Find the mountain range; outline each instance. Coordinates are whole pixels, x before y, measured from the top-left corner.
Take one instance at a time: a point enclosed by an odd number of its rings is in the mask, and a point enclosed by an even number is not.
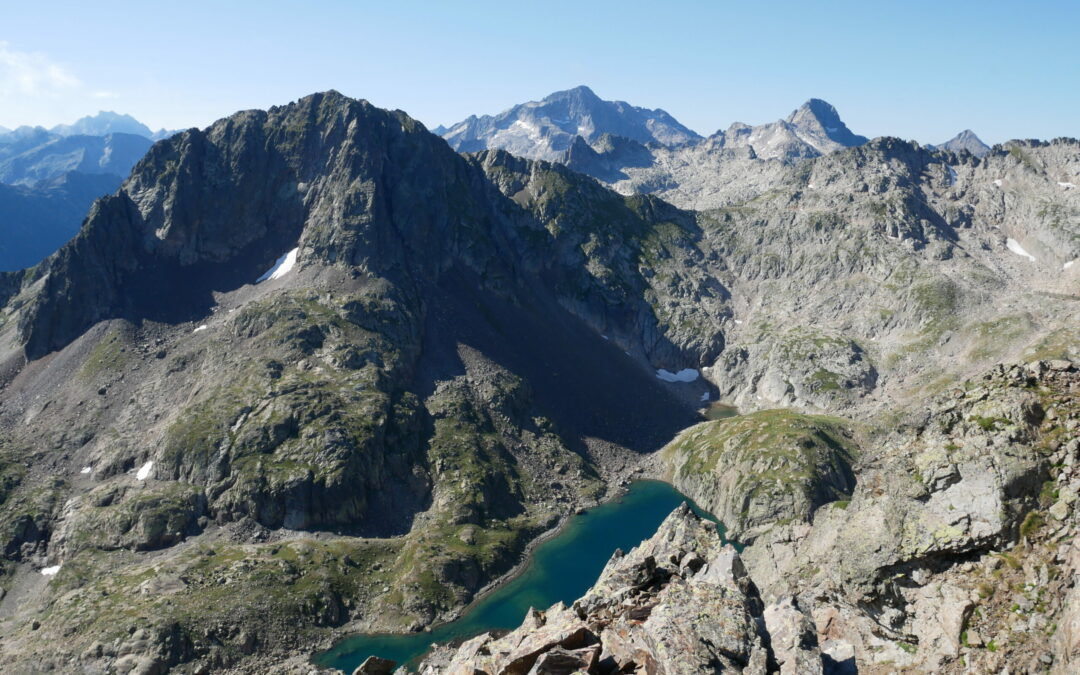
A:
[[[757,181],[756,172],[744,173],[740,162],[729,160],[741,156],[789,161],[817,156],[867,142],[849,130],[830,103],[813,98],[782,120],[753,127],[736,122],[726,130],[705,138],[681,124],[665,111],[640,108],[621,101],[602,101],[589,87],[581,86],[552,94],[540,101],[521,104],[494,116],[471,117],[451,127],[435,129],[458,151],[465,152],[499,148],[523,157],[560,162],[603,181],[624,193],[652,192],[691,208],[708,208],[726,203],[713,187],[723,182]],[[35,183],[53,181],[69,171],[113,175],[113,183],[96,182],[111,192],[151,144],[175,133],[164,129],[154,132],[131,116],[104,111],[52,129],[24,126],[12,131],[0,130],[0,183],[27,186],[33,191]],[[71,210],[59,221],[54,210],[39,214],[25,202],[17,207],[9,200],[0,200],[0,228],[5,222],[25,233],[41,232],[32,247],[35,252],[56,250],[75,231],[90,202],[68,201]],[[982,157],[989,148],[967,130],[940,147],[954,151],[966,150]],[[0,270],[41,260],[35,255],[0,256]],[[676,183],[684,193],[694,192],[692,199],[679,203],[679,197],[665,188]],[[737,198],[746,197],[757,189],[746,185]]]
[[[154,131],[130,115],[107,111],[99,111],[97,114],[83,117],[70,124],[59,124],[47,130],[37,126],[21,126],[12,131],[0,126],[0,143],[9,142],[4,137],[10,134],[21,136],[34,133],[47,132],[55,136],[105,136],[116,133],[130,134],[144,137],[153,141],[168,137],[178,132],[164,129]]]
[[[457,151],[468,152],[497,148],[525,157],[558,162],[598,179],[624,194],[653,193],[686,208],[714,208],[752,197],[773,183],[784,165],[865,144],[868,139],[849,130],[834,107],[821,99],[810,99],[782,120],[753,126],[738,122],[705,138],[682,126],[663,110],[646,110],[621,102],[603,101],[585,86],[549,95],[544,100],[517,105],[495,116],[471,117],[448,128],[435,128]],[[964,150],[983,157],[988,149],[968,130],[941,147],[956,152]]]
[[[14,270],[32,266],[57,249],[76,233],[94,199],[116,190],[135,164],[156,140],[172,134],[163,130],[155,133],[130,116],[102,111],[95,116],[83,118],[70,125],[59,125],[49,130],[39,127],[24,126],[12,131],[0,129],[0,184],[6,187],[0,193],[0,270]]]
[[[662,113],[595,101],[580,89],[471,128],[471,142],[526,142],[494,128],[524,120],[543,129],[525,154],[563,153],[559,162],[524,157],[496,147],[463,153],[407,115],[327,91],[264,111],[248,110],[156,142],[114,192],[95,201],[76,236],[31,270],[0,273],[0,663],[7,672],[311,672],[311,655],[348,633],[414,632],[458,616],[488,584],[515,570],[537,538],[640,477],[667,480],[722,521],[738,552],[682,508],[635,551],[616,553],[596,585],[571,607],[536,608],[511,634],[487,634],[433,651],[422,672],[688,672],[725,668],[732,672],[999,672],[1009,663],[1070,672],[1080,661],[1076,493],[1080,490],[1080,275],[1080,142],[1011,140],[980,156],[889,138],[863,139],[847,129],[832,106],[813,99],[781,121],[695,138]],[[360,673],[394,668],[372,661]]]

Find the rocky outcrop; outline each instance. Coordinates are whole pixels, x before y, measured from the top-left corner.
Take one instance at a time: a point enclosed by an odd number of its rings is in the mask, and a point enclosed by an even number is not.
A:
[[[1026,672],[1040,671],[1071,652],[1069,632],[1054,639],[1061,657],[1051,654],[1052,625],[1066,625],[1072,615],[1070,588],[1076,570],[1068,552],[1073,500],[1072,456],[1080,423],[1080,377],[1066,361],[1053,369],[1044,361],[1026,366],[999,367],[940,398],[910,417],[857,466],[858,483],[851,500],[820,508],[810,525],[777,529],[760,538],[743,553],[749,570],[766,599],[794,596],[814,619],[820,641],[851,652],[862,673],[884,671],[890,663],[918,672],[961,672],[967,666],[991,673],[1004,663],[1025,664]]]
[[[616,553],[592,589],[570,607],[556,605],[544,611],[531,610],[521,627],[501,637],[485,633],[456,648],[440,647],[424,660],[420,673],[567,673],[571,672],[604,673],[639,671],[654,673],[744,672],[765,674],[776,664],[765,627],[771,619],[780,636],[787,673],[821,673],[821,662],[813,636],[802,634],[806,619],[790,603],[777,611],[765,609],[734,548],[723,544],[714,526],[697,518],[685,504],[666,519],[654,536],[628,553]]]
[[[828,503],[849,498],[856,485],[852,466],[860,453],[842,419],[805,415],[786,410],[767,410],[726,419],[705,422],[683,431],[661,453],[667,474],[674,485],[725,524],[727,536],[745,543],[752,542],[759,534],[779,524],[808,523],[818,509]]]

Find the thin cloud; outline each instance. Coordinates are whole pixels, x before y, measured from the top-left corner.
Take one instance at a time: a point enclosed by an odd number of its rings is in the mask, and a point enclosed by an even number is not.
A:
[[[63,95],[79,89],[82,85],[81,81],[64,66],[53,61],[44,54],[19,51],[11,48],[8,42],[0,41],[0,96],[52,96]]]

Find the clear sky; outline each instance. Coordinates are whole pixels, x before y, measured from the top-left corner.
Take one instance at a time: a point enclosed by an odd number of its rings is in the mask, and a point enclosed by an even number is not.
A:
[[[852,129],[867,136],[890,135],[937,143],[970,126],[986,141],[1080,135],[1080,3],[1075,0],[906,0],[764,2],[595,0],[411,2],[405,0],[294,2],[232,0],[55,2],[6,0],[0,8],[0,125],[56,124],[104,109],[130,113],[155,129],[203,126],[234,111],[285,103],[311,92],[333,88],[384,107],[401,108],[431,127],[456,122],[470,114],[496,113],[512,105],[585,83],[602,97],[665,109],[688,126],[706,135],[735,121],[759,123],[781,118],[811,96],[832,102]]]

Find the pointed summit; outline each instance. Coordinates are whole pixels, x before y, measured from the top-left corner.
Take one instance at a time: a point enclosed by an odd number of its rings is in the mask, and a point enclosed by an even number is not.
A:
[[[974,132],[969,129],[965,129],[947,142],[933,147],[958,153],[965,150],[978,157],[983,157],[989,152],[990,146],[986,145]]]
[[[810,99],[784,119],[753,126],[735,122],[724,132],[716,134],[727,149],[750,148],[756,157],[789,161],[820,156],[850,147],[866,144],[867,138],[850,131],[832,105],[821,99]]]
[[[834,106],[821,99],[812,98],[792,113],[785,121],[795,127],[797,134],[801,136],[806,135],[818,139],[822,136],[829,141],[844,147],[851,147],[864,144],[868,141],[866,137],[854,134],[843,122]],[[804,138],[823,153],[829,151],[819,146],[821,143]]]

